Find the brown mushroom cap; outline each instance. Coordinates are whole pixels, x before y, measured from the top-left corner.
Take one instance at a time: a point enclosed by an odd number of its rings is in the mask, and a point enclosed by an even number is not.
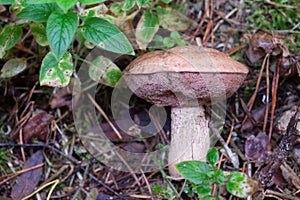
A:
[[[155,51],[147,53],[134,60],[123,72],[123,77],[132,91],[138,96],[152,103],[163,106],[196,106],[195,99],[196,99],[197,105],[201,105],[211,103],[216,103],[225,99],[232,95],[240,86],[243,82],[248,72],[247,67],[231,58],[223,53],[213,49],[194,46],[180,46],[164,51]]]

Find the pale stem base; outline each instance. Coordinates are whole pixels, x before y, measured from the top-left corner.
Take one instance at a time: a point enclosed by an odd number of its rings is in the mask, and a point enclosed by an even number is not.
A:
[[[205,117],[204,107],[200,106],[198,107],[185,107],[179,108],[173,107],[171,110],[171,141],[170,150],[168,158],[169,168],[170,175],[175,178],[179,178],[181,177],[176,168],[175,169],[175,164],[184,161],[191,160],[195,160],[206,161],[206,155],[210,147],[210,138],[209,134],[208,121]]]

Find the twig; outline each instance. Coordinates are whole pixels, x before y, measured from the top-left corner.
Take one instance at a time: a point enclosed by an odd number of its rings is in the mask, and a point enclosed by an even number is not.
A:
[[[237,11],[239,10],[236,8],[232,10],[226,15],[224,16],[226,17],[222,17],[224,18],[220,20],[216,25],[213,30],[214,32],[217,31],[217,30],[222,23],[230,17]]]
[[[50,149],[55,152],[64,157],[70,161],[77,165],[80,165],[81,163],[81,162],[74,158],[70,156],[66,155],[62,152],[49,144],[42,143],[34,144],[23,144],[5,143],[0,143],[0,147],[12,147],[10,146],[17,147],[42,147]],[[89,177],[104,187],[104,188],[113,193],[113,194],[121,199],[125,199],[121,196],[111,188],[103,182],[97,178],[91,173],[88,173]],[[86,169],[82,166],[80,166],[81,171]]]
[[[272,99],[271,114],[270,118],[269,135],[268,133],[269,140],[271,140],[273,128],[273,123],[275,114],[275,110],[277,99],[277,92],[279,80],[279,65],[277,64],[276,66],[274,75],[272,83]]]
[[[268,121],[269,105],[269,101],[270,85],[269,70],[269,58],[268,56],[266,63],[266,105],[265,112],[264,121],[263,128],[263,132],[266,132],[267,123]]]
[[[147,186],[147,188],[149,192],[151,195],[151,199],[154,200],[153,197],[153,195],[151,187],[147,178],[144,173],[142,169],[140,170],[142,174],[142,176],[144,179]]]
[[[282,199],[282,198],[288,200],[286,199],[295,200],[300,200],[300,198],[287,194],[278,192],[271,190],[267,189],[265,192],[265,196],[268,197],[272,197],[276,196],[281,197],[280,199]]]
[[[42,167],[44,164],[45,163],[40,163],[42,164],[39,164],[35,166],[29,168],[23,169],[22,170],[15,172],[17,173],[10,174],[0,177],[0,178],[4,178],[7,177],[7,178],[0,182],[0,185],[4,184],[4,183],[13,178],[19,175],[35,169]]]
[[[122,140],[122,137],[120,133],[112,123],[109,119],[108,117],[103,110],[98,104],[92,97],[90,94],[87,94],[87,95],[90,100],[101,114],[105,119],[114,131],[120,140],[121,138]]]
[[[219,140],[223,146],[223,147],[225,150],[230,160],[235,168],[239,168],[239,162],[237,154],[232,152],[230,148],[228,146],[225,141],[219,133],[219,132],[215,127],[211,126],[210,125],[210,129],[212,130],[213,135],[215,135]]]
[[[294,6],[281,4],[273,2],[269,0],[265,0],[265,3],[272,5],[276,7],[282,7],[290,9],[294,9],[297,7]]]
[[[250,113],[254,104],[254,102],[256,98],[256,96],[258,92],[259,88],[263,73],[266,63],[267,59],[269,59],[269,55],[271,54],[266,54],[265,58],[264,59],[260,70],[258,79],[257,81],[255,90],[249,101],[247,105],[248,105],[248,110]],[[243,124],[245,123],[248,117],[246,116],[248,115],[246,115],[242,123]]]

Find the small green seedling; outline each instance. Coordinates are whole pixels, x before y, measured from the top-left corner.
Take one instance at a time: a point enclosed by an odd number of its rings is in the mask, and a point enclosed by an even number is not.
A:
[[[220,186],[225,185],[228,192],[236,196],[241,198],[245,198],[251,195],[256,191],[257,182],[248,177],[244,174],[240,172],[225,172],[221,169],[217,169],[216,165],[219,159],[219,154],[216,148],[211,148],[207,155],[207,162],[197,161],[196,160],[190,161],[185,161],[180,163],[175,166],[179,172],[184,178],[188,180],[188,184],[191,186],[191,190],[185,190],[192,194],[196,194],[203,200],[208,200],[217,199],[218,195],[218,189],[214,197],[212,194],[212,188],[215,183],[220,189]]]

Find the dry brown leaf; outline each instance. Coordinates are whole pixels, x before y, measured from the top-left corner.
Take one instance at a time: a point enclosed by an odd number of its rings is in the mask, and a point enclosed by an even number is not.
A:
[[[294,185],[299,191],[300,187],[300,177],[293,171],[294,170],[290,168],[290,166],[285,163],[284,162],[281,166],[280,164],[280,168],[282,172],[282,174],[284,178],[288,183]]]
[[[45,141],[47,138],[49,133],[49,129],[48,127],[50,123],[53,119],[54,117],[44,111],[42,111],[29,119],[27,123],[25,125],[23,129],[23,142],[26,143],[32,142],[30,141],[34,138],[35,138],[41,141]]]
[[[267,149],[269,141],[268,137],[264,132],[260,132],[256,137],[253,135],[248,138],[245,145],[245,156],[249,159],[253,161],[255,161],[262,162],[266,160],[267,154]]]
[[[56,92],[51,98],[49,103],[52,109],[67,106],[69,109],[70,111],[72,108],[72,94],[69,87],[65,87],[61,88],[58,88]]]
[[[282,53],[284,57],[288,56],[289,52],[287,47],[284,43],[283,36],[274,32],[272,35],[271,33],[261,30],[257,30],[252,36],[250,39],[249,43],[249,47],[246,52],[246,54],[250,62],[253,63],[257,62],[263,58],[266,54],[270,54],[271,55],[276,56]]]
[[[42,168],[37,168],[35,169],[34,169],[24,173],[17,178],[16,183],[13,187],[12,189],[11,196],[13,200],[20,200],[26,196],[32,193],[39,182],[42,174]],[[25,163],[23,169],[26,169],[37,165],[42,163],[43,161],[43,155],[41,150],[39,150],[30,157]]]

